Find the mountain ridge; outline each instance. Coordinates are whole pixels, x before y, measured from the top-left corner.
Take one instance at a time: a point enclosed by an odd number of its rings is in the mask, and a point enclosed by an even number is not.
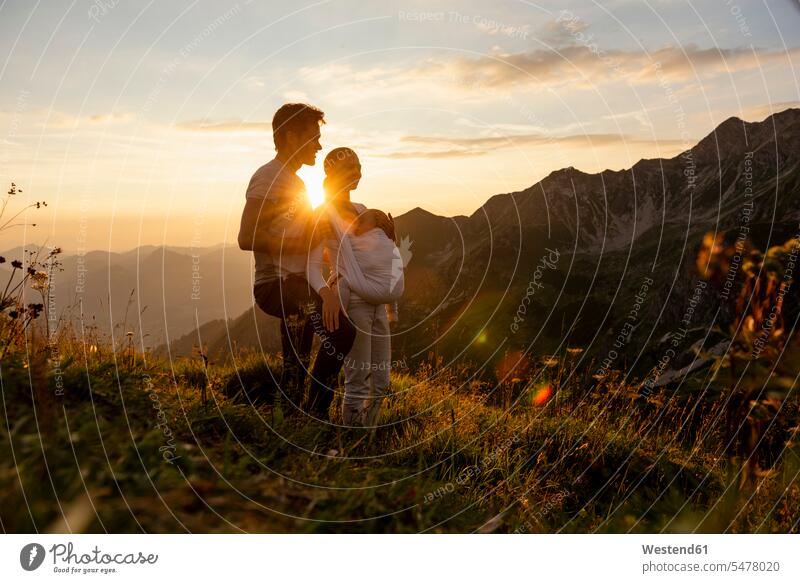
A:
[[[689,149],[671,158],[641,159],[628,169],[586,173],[572,166],[556,170],[524,190],[493,195],[470,215],[441,216],[419,206],[395,217],[398,235],[410,242],[411,259],[406,268],[406,293],[401,303],[401,321],[394,341],[399,357],[417,358],[440,349],[457,353],[476,330],[503,331],[507,345],[524,347],[530,339],[536,339],[535,351],[548,351],[562,333],[575,343],[604,343],[623,309],[618,302],[632,296],[644,278],[651,277],[665,287],[649,295],[659,301],[643,308],[643,317],[652,317],[662,333],[683,309],[682,302],[693,282],[693,254],[705,231],[737,229],[745,208],[752,202],[749,223],[755,243],[763,248],[797,229],[800,213],[800,109],[787,109],[754,123],[731,117]],[[201,339],[223,352],[229,346],[226,334],[243,336],[231,339],[240,345],[257,343],[258,327],[269,326],[267,345],[275,346],[274,326],[252,311],[252,256],[234,246],[216,245],[211,247],[145,246],[121,253],[102,251],[86,253],[91,290],[83,294],[85,311],[109,328],[122,322],[132,288],[136,289],[130,314],[148,312],[141,325],[157,347],[170,340],[187,349],[203,325]],[[556,249],[561,257],[555,269],[546,271],[519,332],[510,338],[507,331],[543,252]],[[200,300],[192,300],[193,269],[199,257],[202,291]],[[75,289],[74,278],[59,276],[58,290]],[[74,274],[76,256],[65,255],[67,275]],[[464,357],[478,358],[481,350],[470,345]],[[749,180],[752,196],[744,195]]]

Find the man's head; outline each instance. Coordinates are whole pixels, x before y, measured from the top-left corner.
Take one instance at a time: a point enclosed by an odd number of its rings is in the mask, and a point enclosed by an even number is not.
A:
[[[300,165],[314,165],[316,153],[322,149],[319,142],[320,136],[320,125],[325,123],[324,112],[310,105],[298,103],[288,103],[280,107],[275,113],[272,123],[275,148],[279,155]]]

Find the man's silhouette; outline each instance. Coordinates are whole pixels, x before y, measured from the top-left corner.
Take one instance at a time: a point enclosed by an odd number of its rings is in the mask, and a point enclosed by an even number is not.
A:
[[[355,330],[352,324],[340,310],[338,295],[326,286],[317,294],[309,287],[305,273],[309,250],[319,239],[330,235],[328,224],[314,222],[304,183],[295,173],[303,165],[314,165],[316,154],[320,149],[320,125],[324,123],[324,113],[311,105],[291,103],[283,105],[274,115],[272,123],[276,157],[256,171],[248,186],[238,239],[240,249],[253,251],[255,259],[254,295],[257,305],[266,313],[280,318],[284,368],[280,387],[293,403],[321,419],[326,419],[340,371],[354,341]],[[314,332],[318,334],[322,341],[315,363],[307,399],[303,400],[303,389]]]

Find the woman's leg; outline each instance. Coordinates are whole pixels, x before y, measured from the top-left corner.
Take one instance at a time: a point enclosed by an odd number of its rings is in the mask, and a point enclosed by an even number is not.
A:
[[[371,330],[371,348],[372,390],[368,404],[367,425],[376,426],[379,418],[381,405],[387,393],[390,380],[391,358],[391,344],[390,329],[386,310],[384,305],[373,306],[375,307]]]
[[[348,315],[356,330],[356,337],[351,350],[345,359],[345,390],[342,413],[344,425],[363,426],[366,420],[365,406],[369,400],[370,390],[370,379],[372,374],[371,361],[371,333],[375,311],[375,306],[365,302],[355,294],[351,292],[347,309]]]

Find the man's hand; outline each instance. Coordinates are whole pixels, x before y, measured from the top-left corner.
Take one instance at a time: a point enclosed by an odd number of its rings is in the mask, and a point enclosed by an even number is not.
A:
[[[388,215],[377,209],[368,209],[359,216],[357,224],[355,228],[355,234],[359,236],[372,228],[377,227],[384,231],[388,238],[396,242],[395,227],[393,218],[390,213]]]
[[[337,330],[339,326],[339,317],[341,306],[338,293],[329,287],[321,288],[319,294],[323,301],[322,308],[323,324],[326,329],[331,332]]]

